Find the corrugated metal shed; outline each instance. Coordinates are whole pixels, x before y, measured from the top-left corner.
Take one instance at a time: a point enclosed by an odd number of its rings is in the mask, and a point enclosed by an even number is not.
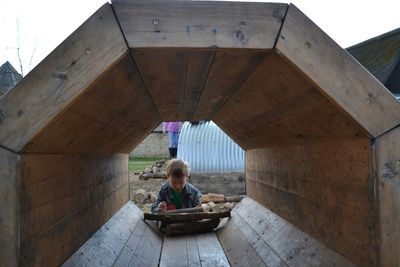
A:
[[[212,121],[202,122],[196,125],[186,122],[183,125],[180,136],[178,147],[178,157],[190,163],[191,172],[233,172],[235,171],[244,172],[244,151]]]

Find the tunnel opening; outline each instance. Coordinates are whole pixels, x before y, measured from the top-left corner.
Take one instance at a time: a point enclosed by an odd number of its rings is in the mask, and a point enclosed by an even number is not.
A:
[[[399,211],[397,150],[400,119],[399,104],[390,92],[293,5],[270,3],[251,3],[179,1],[158,2],[117,0],[103,6],[57,48],[13,89],[0,99],[0,150],[1,174],[5,179],[0,180],[0,242],[6,244],[0,254],[0,260],[7,266],[55,266],[65,261],[86,242],[97,244],[91,237],[100,229],[100,239],[109,236],[124,251],[119,242],[134,237],[135,230],[151,233],[135,216],[135,208],[128,200],[128,153],[148,135],[161,121],[212,120],[246,151],[246,198],[234,211],[230,222],[218,233],[220,245],[230,265],[246,264],[287,266],[330,265],[333,261],[339,266],[395,266],[400,262],[394,251],[398,246],[400,231],[396,221]],[[149,241],[129,264],[138,264],[154,244]],[[125,231],[124,236],[108,230],[107,222],[116,222],[116,229]],[[180,246],[194,241],[187,239],[171,246]],[[115,243],[104,243],[108,249]],[[171,16],[172,11],[182,16]]]

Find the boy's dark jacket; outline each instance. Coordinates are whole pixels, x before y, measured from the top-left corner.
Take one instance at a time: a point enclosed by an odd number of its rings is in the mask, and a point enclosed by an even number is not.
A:
[[[182,208],[191,208],[197,206],[201,204],[201,194],[199,190],[194,186],[187,182],[181,193],[182,195]],[[157,198],[156,203],[152,204],[151,209],[152,213],[157,213],[158,211],[158,206],[160,202],[164,201],[168,204],[172,204],[172,189],[169,184],[168,182],[167,182],[162,185]]]

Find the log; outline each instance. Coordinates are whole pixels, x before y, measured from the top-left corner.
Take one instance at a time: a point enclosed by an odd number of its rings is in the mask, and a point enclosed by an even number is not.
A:
[[[205,219],[217,219],[226,217],[230,217],[231,213],[230,211],[225,211],[221,212],[204,212],[194,213],[172,214],[168,214],[164,213],[156,214],[148,213],[144,213],[144,220],[154,220],[164,222],[187,222],[200,220]]]
[[[242,195],[236,195],[234,196],[226,196],[225,198],[225,202],[239,202],[246,196]]]
[[[216,203],[220,203],[225,201],[225,196],[221,194],[216,194],[211,193],[203,195],[202,196],[202,203],[212,202]]]
[[[154,203],[156,201],[157,197],[157,195],[153,192],[148,192],[146,195],[146,201],[150,203]]]
[[[195,207],[191,208],[187,208],[171,210],[162,211],[163,214],[173,214],[188,213],[203,212],[203,208],[201,207]]]
[[[201,204],[201,206],[203,209],[203,211],[208,212],[212,211],[211,210],[209,206],[207,205],[209,204],[203,204],[205,203]]]
[[[206,219],[201,221],[189,222],[179,223],[167,224],[164,229],[159,229],[167,235],[172,236],[185,234],[189,234],[205,232],[211,231],[217,227],[219,225],[220,219]]]
[[[216,206],[217,205],[213,202],[209,202],[208,205],[210,208],[212,212]]]
[[[143,189],[138,189],[135,194],[134,193],[133,199],[135,203],[144,203],[145,199],[146,199],[146,195],[147,195],[145,190]]]

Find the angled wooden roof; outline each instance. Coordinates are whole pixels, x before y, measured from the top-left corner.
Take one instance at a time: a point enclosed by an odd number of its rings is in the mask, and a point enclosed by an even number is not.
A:
[[[212,119],[245,149],[278,144],[310,142],[323,140],[376,137],[400,124],[400,105],[385,87],[293,5],[274,3],[250,3],[197,1],[117,0],[103,6],[59,46],[0,101],[0,145],[12,150],[27,153],[127,153],[162,121]]]

